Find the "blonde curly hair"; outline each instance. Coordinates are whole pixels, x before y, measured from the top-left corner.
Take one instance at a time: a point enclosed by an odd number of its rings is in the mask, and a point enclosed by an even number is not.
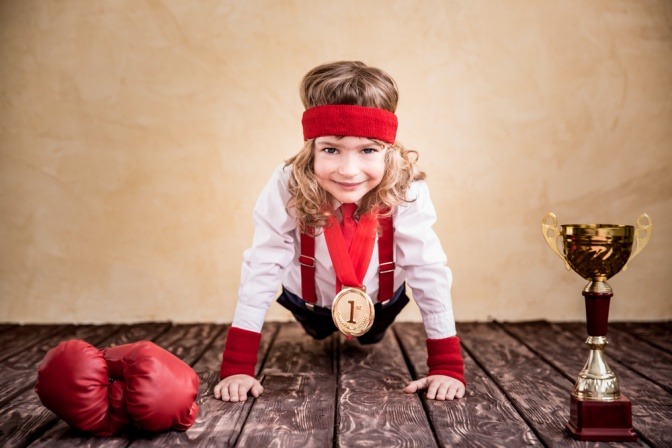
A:
[[[397,107],[398,95],[396,84],[392,78],[380,69],[370,67],[359,61],[339,61],[318,66],[307,73],[301,82],[300,91],[302,103],[306,109],[317,106],[336,104],[342,104],[381,108],[394,113]],[[300,228],[304,232],[324,227],[331,212],[331,195],[318,184],[314,171],[315,139],[309,139],[297,154],[285,161],[285,166],[292,166],[292,174],[289,180],[290,199],[287,205],[288,209],[292,209]],[[360,216],[373,210],[389,215],[396,206],[406,201],[406,193],[412,182],[425,178],[425,173],[414,166],[418,158],[417,151],[405,149],[398,141],[391,145],[374,139],[386,151],[384,159],[385,172],[380,184],[363,197],[356,214]]]

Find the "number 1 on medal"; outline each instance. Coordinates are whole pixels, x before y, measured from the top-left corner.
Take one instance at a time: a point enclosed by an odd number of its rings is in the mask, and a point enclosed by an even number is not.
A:
[[[356,323],[354,320],[354,306],[355,302],[351,300],[347,302],[350,304],[350,317],[348,323]]]
[[[348,337],[358,337],[366,333],[371,327],[373,323],[375,312],[373,303],[371,299],[362,289],[351,287],[344,287],[335,297],[332,306],[332,318],[337,328]]]

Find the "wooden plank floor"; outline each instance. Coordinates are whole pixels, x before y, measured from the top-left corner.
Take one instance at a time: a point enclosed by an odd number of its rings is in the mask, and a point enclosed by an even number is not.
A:
[[[672,322],[611,324],[609,332],[610,345],[606,351],[611,367],[618,375],[623,393],[633,401],[633,424],[640,437],[637,443],[587,443],[574,441],[562,430],[568,417],[568,398],[575,379],[587,357],[584,324],[537,322],[513,323],[458,323],[465,361],[468,390],[466,398],[452,402],[427,401],[422,394],[405,395],[401,390],[410,379],[427,374],[424,331],[420,323],[397,323],[379,344],[367,347],[338,336],[315,342],[295,323],[266,323],[257,371],[266,390],[260,398],[240,403],[224,403],[211,397],[217,379],[227,326],[214,324],[174,325],[167,323],[146,323],[134,325],[42,325],[38,326],[0,325],[0,447],[166,447],[175,446],[302,447],[400,447],[599,446],[672,446]],[[76,432],[42,406],[34,391],[35,369],[48,350],[62,340],[79,338],[101,347],[148,339],[171,351],[194,368],[201,380],[198,402],[200,409],[198,420],[188,431],[148,434],[130,430],[111,438],[95,438]]]

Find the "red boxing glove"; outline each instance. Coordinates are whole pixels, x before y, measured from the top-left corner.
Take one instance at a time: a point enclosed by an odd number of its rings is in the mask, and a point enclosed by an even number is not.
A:
[[[228,331],[224,350],[222,358],[222,363],[220,371],[220,380],[235,374],[245,374],[254,377],[258,350],[260,345],[261,337],[260,333],[242,329],[235,327],[230,327]]]
[[[111,377],[124,379],[126,386],[125,407],[130,417],[139,428],[154,432],[172,429],[179,430],[186,430],[192,425],[198,414],[198,406],[195,401],[197,397],[199,384],[198,376],[192,368],[174,355],[148,340],[100,350],[107,363]]]
[[[98,350],[83,340],[70,340],[61,343],[48,352],[38,368],[35,390],[44,405],[67,423],[74,428],[100,436],[108,436],[114,434],[127,425],[129,420],[124,407],[125,384],[118,381],[110,382],[106,362]]]
[[[466,382],[464,378],[464,364],[460,347],[460,339],[456,336],[440,339],[427,339],[426,342],[428,354],[427,364],[429,368],[428,375],[445,375],[456,379],[462,382],[466,387]]]

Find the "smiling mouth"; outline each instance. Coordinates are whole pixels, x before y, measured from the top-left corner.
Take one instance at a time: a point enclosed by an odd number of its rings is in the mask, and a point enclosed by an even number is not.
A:
[[[339,182],[335,181],[335,182],[340,188],[348,190],[352,190],[357,188],[363,183],[361,182],[353,183],[343,182]]]

